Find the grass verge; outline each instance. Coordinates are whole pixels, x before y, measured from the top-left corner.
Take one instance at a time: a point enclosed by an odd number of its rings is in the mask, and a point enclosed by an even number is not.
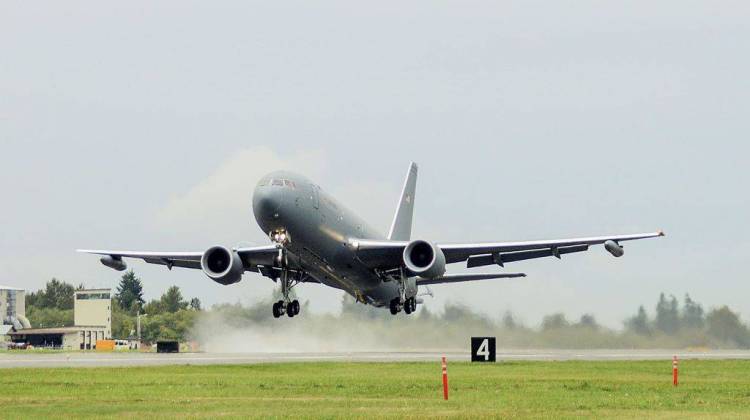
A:
[[[671,384],[671,361],[577,362],[505,362],[494,364],[449,363],[450,401],[443,401],[439,361],[432,363],[294,363],[227,366],[174,366],[123,368],[3,369],[0,373],[0,417],[16,418],[73,416],[77,417],[134,416],[161,417],[432,417],[544,417],[548,418],[613,417],[750,417],[750,361],[700,361],[686,360],[681,362],[681,385],[675,389]]]

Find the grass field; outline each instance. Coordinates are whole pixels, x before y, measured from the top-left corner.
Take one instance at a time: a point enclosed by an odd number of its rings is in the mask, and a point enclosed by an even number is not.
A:
[[[220,417],[426,417],[451,416],[468,418],[485,417],[669,417],[750,417],[750,361],[682,361],[681,366],[681,385],[675,389],[671,384],[671,360],[655,362],[504,362],[486,365],[463,363],[449,363],[450,401],[442,401],[440,363],[301,363],[228,366],[174,366],[127,368],[61,369],[0,369],[0,418],[75,416]]]

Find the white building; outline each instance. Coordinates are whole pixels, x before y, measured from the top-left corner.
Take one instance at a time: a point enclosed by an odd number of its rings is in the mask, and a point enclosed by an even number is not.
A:
[[[75,350],[86,350],[95,349],[97,340],[111,339],[111,289],[92,289],[88,290],[79,290],[75,292],[74,301],[74,326],[69,327],[22,329],[9,333],[14,342],[24,342],[37,347],[51,347]]]

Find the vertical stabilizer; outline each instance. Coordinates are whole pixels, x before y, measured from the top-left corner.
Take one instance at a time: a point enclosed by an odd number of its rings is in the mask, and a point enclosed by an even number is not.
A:
[[[406,241],[410,240],[411,235],[413,214],[418,168],[416,163],[412,162],[407,173],[400,199],[388,236],[388,240]]]

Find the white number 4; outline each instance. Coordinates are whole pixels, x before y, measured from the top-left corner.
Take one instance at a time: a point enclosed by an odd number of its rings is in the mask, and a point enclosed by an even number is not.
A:
[[[480,356],[484,356],[485,361],[488,361],[489,359],[490,354],[489,349],[489,339],[484,339],[479,347],[477,351],[477,355]]]

